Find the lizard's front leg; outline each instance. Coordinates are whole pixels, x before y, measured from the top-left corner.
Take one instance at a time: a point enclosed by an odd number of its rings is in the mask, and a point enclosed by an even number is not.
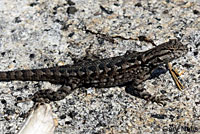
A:
[[[166,105],[165,101],[169,100],[165,95],[157,96],[150,94],[148,91],[147,92],[145,88],[141,87],[141,85],[135,86],[134,84],[130,84],[126,86],[125,91],[130,94],[136,97],[138,97],[145,100],[149,102],[149,101],[159,103],[157,104],[162,104],[163,106]]]

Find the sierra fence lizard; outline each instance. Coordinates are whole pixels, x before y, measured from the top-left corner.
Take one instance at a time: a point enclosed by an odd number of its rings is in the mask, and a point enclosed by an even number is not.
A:
[[[100,88],[118,86],[125,86],[125,91],[130,94],[146,100],[154,102],[161,103],[167,99],[163,96],[153,96],[142,87],[141,88],[141,83],[148,79],[153,71],[159,66],[167,63],[187,53],[188,50],[187,47],[177,40],[172,38],[171,40],[149,50],[142,52],[138,52],[134,51],[130,52],[126,52],[125,55],[103,59],[96,60],[92,61],[85,61],[77,63],[73,65],[69,65],[47,68],[36,69],[26,70],[19,70],[0,72],[0,81],[11,81],[15,80],[26,81],[48,81],[54,84],[60,84],[63,86],[56,91],[53,91],[49,89],[44,90],[40,90],[33,95],[32,100],[35,102],[44,102],[57,101],[63,99],[72,92],[76,89],[82,87],[93,87]]]

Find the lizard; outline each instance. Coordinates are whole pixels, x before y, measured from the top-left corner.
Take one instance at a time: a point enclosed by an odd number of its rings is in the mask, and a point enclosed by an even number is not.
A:
[[[162,104],[167,99],[166,96],[160,95],[162,96],[153,95],[141,86],[143,82],[150,78],[152,72],[156,69],[161,65],[169,63],[169,62],[186,54],[188,50],[187,46],[182,44],[181,42],[176,39],[170,39],[169,41],[161,44],[153,48],[146,51],[141,52],[135,51],[127,51],[124,55],[90,61],[85,60],[71,65],[55,66],[55,67],[23,70],[3,71],[0,72],[0,81],[12,81],[16,80],[21,81],[47,81],[53,84],[58,84],[62,85],[56,92],[50,89],[42,90],[37,91],[31,98],[34,102],[44,102],[48,103],[52,101],[58,101],[64,99],[68,95],[74,91],[75,89],[83,87],[87,88],[91,87],[100,88],[106,88],[118,86],[120,87],[125,86],[125,91],[130,94],[145,100]]]

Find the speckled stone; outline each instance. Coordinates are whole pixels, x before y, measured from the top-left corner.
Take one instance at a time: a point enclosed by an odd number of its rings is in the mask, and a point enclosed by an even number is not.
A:
[[[183,44],[187,44],[190,51],[185,56],[173,61],[173,65],[180,70],[187,70],[180,78],[185,87],[183,91],[179,91],[174,84],[173,80],[168,72],[143,83],[145,88],[155,94],[165,93],[171,101],[164,107],[155,104],[147,103],[143,100],[131,96],[125,93],[124,87],[119,87],[96,89],[92,88],[88,89],[79,89],[62,101],[56,102],[52,102],[53,111],[59,118],[55,134],[95,134],[113,133],[115,134],[138,133],[200,133],[200,76],[200,13],[200,2],[197,0],[187,0],[159,1],[155,0],[143,1],[121,0],[103,1],[89,0],[91,1],[79,0],[73,0],[69,1],[63,0],[46,1],[48,0],[32,1],[22,0],[18,1],[4,0],[0,0],[0,56],[1,70],[26,69],[48,67],[66,64],[73,64],[73,58],[79,58],[86,55],[86,50],[103,58],[116,56],[124,54],[127,50],[144,51],[154,46],[145,42],[139,42],[137,36],[145,36],[154,41],[156,45],[169,40],[171,38],[179,38]],[[0,134],[13,133],[17,133],[23,125],[27,117],[26,114],[33,107],[33,103],[29,101],[21,103],[17,103],[18,99],[27,97],[40,89],[45,89],[49,88],[55,91],[60,85],[54,85],[47,82],[0,82]],[[123,40],[119,38],[114,38],[114,43],[84,30],[85,27],[94,32],[112,36],[122,36],[128,38],[132,38],[132,40]]]

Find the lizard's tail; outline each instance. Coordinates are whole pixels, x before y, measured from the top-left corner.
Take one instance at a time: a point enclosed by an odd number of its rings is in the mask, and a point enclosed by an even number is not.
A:
[[[26,81],[39,81],[43,80],[44,81],[48,81],[50,76],[46,74],[48,73],[44,73],[41,69],[34,69],[32,70],[18,70],[10,71],[0,72],[0,81],[9,81],[13,80]]]

